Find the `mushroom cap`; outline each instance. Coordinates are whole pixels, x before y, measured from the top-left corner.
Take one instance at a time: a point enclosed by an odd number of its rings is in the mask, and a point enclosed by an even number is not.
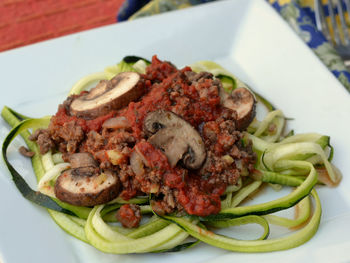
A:
[[[119,109],[129,104],[129,102],[136,100],[141,96],[142,96],[145,90],[143,83],[142,85],[141,76],[135,72],[122,72],[109,81],[104,80],[102,81],[88,93],[74,99],[70,106],[70,114],[87,119],[92,119],[106,114],[113,110]]]
[[[187,141],[182,138],[177,136],[177,131],[170,129],[165,128],[160,130],[149,138],[149,142],[153,145],[157,147],[162,149],[167,157],[169,163],[171,167],[175,166],[179,160],[183,158],[186,152],[188,152],[189,147]],[[191,165],[191,161],[190,160],[186,161]]]
[[[169,164],[174,167],[181,158],[185,166],[190,169],[196,169],[200,168],[204,161],[206,156],[206,152],[204,143],[198,131],[189,123],[171,111],[159,110],[148,113],[144,122],[144,132],[149,136],[149,142],[153,145],[163,150],[168,159]]]
[[[244,88],[238,88],[232,91],[230,96],[222,87],[220,90],[221,104],[225,107],[233,110],[237,113],[236,126],[238,130],[243,130],[247,128],[254,118],[256,114],[256,102],[254,96],[248,89]]]
[[[82,167],[84,168],[70,169],[65,171],[57,178],[55,186],[55,195],[60,200],[67,203],[78,206],[92,206],[106,203],[114,199],[119,194],[120,188],[120,184],[119,177],[115,174],[109,171],[105,171],[104,173],[96,173],[96,168],[88,167]]]
[[[69,155],[68,159],[72,169],[76,168],[85,167],[90,167],[88,166],[94,167],[98,167],[98,165],[97,161],[93,158],[92,154],[88,153],[75,153],[70,155]]]

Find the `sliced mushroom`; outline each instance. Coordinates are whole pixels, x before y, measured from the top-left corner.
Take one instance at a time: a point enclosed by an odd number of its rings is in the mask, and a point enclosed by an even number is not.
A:
[[[178,136],[178,132],[171,131],[170,128],[166,128],[160,130],[154,135],[149,138],[149,142],[153,145],[157,147],[162,149],[167,157],[169,163],[171,167],[174,167],[180,159],[185,158],[189,159],[189,156],[183,154],[189,150],[188,142],[181,137]],[[188,160],[190,166],[192,161]]]
[[[148,114],[145,119],[144,124],[144,132],[149,136],[149,142],[153,145],[163,150],[168,159],[169,164],[174,167],[181,158],[185,166],[190,169],[196,169],[200,168],[206,157],[206,152],[204,144],[200,135],[194,127],[177,115],[169,111],[162,110],[158,110]]]
[[[136,100],[144,94],[144,87],[142,84],[141,78],[139,74],[135,72],[124,72],[119,74],[109,81],[102,81],[88,93],[73,100],[70,106],[70,110],[71,114],[80,117],[87,119],[92,119],[106,114],[112,110],[117,110],[129,104],[129,102]]]
[[[98,163],[96,161],[90,153],[73,153],[75,154],[71,154],[68,158],[70,165],[71,163],[71,168],[76,169],[74,168],[87,167],[98,167]]]
[[[120,188],[120,184],[119,177],[115,173],[108,171],[101,173],[96,172],[96,168],[90,167],[84,167],[80,168],[70,169],[63,172],[58,178],[55,185],[55,195],[60,200],[67,203],[78,206],[92,206],[106,203],[114,199],[119,194]]]
[[[255,109],[256,107],[256,102],[254,97],[252,93],[248,89],[244,88],[238,88],[233,91],[230,96],[221,86],[220,91],[221,104],[225,107],[234,110],[237,114],[236,125],[238,130],[243,130],[247,128],[254,118],[256,113]]]

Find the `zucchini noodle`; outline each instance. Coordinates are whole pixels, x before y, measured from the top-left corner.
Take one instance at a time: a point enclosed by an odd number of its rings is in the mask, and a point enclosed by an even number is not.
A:
[[[24,197],[46,208],[53,219],[64,231],[104,252],[116,254],[155,252],[169,252],[180,251],[194,246],[201,242],[227,250],[239,252],[263,252],[288,249],[298,246],[311,239],[318,229],[321,217],[321,203],[314,187],[318,182],[318,171],[315,166],[321,167],[330,181],[335,184],[339,183],[341,176],[339,171],[330,163],[333,153],[328,136],[312,133],[295,135],[291,133],[283,136],[286,120],[281,110],[276,110],[269,101],[254,92],[256,99],[268,109],[268,113],[262,121],[254,120],[244,134],[243,143],[251,143],[257,158],[254,174],[242,174],[236,185],[229,185],[221,201],[221,212],[204,217],[183,215],[159,215],[152,208],[149,197],[139,196],[126,201],[119,197],[106,204],[93,207],[79,207],[62,202],[56,198],[53,186],[57,177],[65,170],[70,168],[70,164],[64,162],[61,153],[50,151],[41,156],[37,144],[28,139],[31,129],[46,128],[51,118],[32,119],[7,107],[3,108],[1,115],[13,128],[5,140],[2,149],[3,156],[17,187]],[[29,149],[35,153],[32,161],[33,169],[37,179],[39,193],[31,189],[7,159],[7,149],[12,140],[19,134],[23,137]],[[147,60],[132,56],[126,58],[117,65],[108,67],[102,72],[91,74],[79,80],[72,88],[68,95],[78,94],[97,81],[109,79],[121,72],[130,71],[145,73],[145,68],[149,64]],[[218,64],[208,61],[202,61],[191,65],[193,72],[208,71],[221,80],[226,91],[230,92],[237,88],[243,87],[253,91],[248,86]],[[127,229],[120,226],[116,219],[115,214],[123,204],[139,204],[142,214],[150,217],[136,229]],[[217,228],[237,227],[246,224],[257,224],[263,228],[263,234],[256,240],[241,240],[212,232]],[[251,205],[242,205],[243,202],[270,184],[278,188],[289,187],[293,190],[285,196],[268,202]],[[268,239],[270,230],[269,223],[292,229],[294,232],[280,238]],[[282,217],[272,213],[293,207],[295,208],[295,219]],[[235,161],[229,156],[223,156],[227,162]],[[188,237],[198,240],[187,242]]]
[[[63,171],[68,169],[70,168],[70,164],[68,163],[61,163],[50,167],[48,168],[50,169],[46,169],[45,168],[46,172],[43,177],[42,177],[38,183],[38,190],[43,193],[52,197],[55,197],[53,190],[53,185],[50,185],[51,181],[56,179]]]
[[[70,91],[68,95],[73,95],[78,94],[84,90],[85,90],[89,87],[87,86],[91,85],[91,84],[101,80],[107,79],[107,74],[104,72],[100,72],[92,74],[91,74],[81,79],[76,83],[73,86]]]

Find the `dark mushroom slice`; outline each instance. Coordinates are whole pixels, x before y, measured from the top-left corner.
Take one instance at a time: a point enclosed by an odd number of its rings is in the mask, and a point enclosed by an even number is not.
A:
[[[144,132],[149,136],[149,142],[153,145],[163,150],[168,159],[169,164],[173,167],[177,164],[180,159],[182,159],[184,166],[190,169],[196,169],[200,168],[204,161],[206,156],[205,146],[201,137],[197,130],[186,121],[172,112],[163,110],[158,110],[148,114],[145,119],[144,124]]]
[[[97,161],[93,158],[92,154],[88,153],[75,153],[70,155],[69,155],[68,159],[72,169],[83,167],[98,167],[98,165]]]
[[[92,119],[106,114],[113,110],[119,109],[129,104],[129,102],[137,100],[141,96],[142,96],[145,90],[140,75],[135,72],[122,72],[109,81],[102,81],[88,93],[73,100],[70,106],[70,114],[87,119]]]
[[[179,132],[174,131],[170,128],[166,128],[160,130],[154,135],[149,138],[149,142],[153,145],[157,147],[162,149],[167,157],[169,163],[171,167],[175,166],[179,160],[186,157],[185,153],[189,151],[188,142],[181,137],[179,139]],[[191,162],[188,158],[190,158],[188,155],[187,157],[187,161],[190,167],[191,166]],[[187,163],[184,161],[185,165]],[[195,167],[191,169],[196,169]]]
[[[225,107],[234,110],[237,114],[236,125],[238,130],[243,130],[247,128],[254,118],[256,113],[256,102],[254,96],[248,89],[244,88],[238,88],[234,90],[230,95],[221,87],[220,92],[221,104]]]
[[[82,168],[70,169],[63,172],[58,178],[55,185],[55,195],[60,200],[67,203],[78,206],[93,206],[106,203],[117,197],[120,191],[120,184],[119,177],[114,173],[110,171],[106,171],[102,173],[99,173],[97,168],[91,167],[84,167]]]

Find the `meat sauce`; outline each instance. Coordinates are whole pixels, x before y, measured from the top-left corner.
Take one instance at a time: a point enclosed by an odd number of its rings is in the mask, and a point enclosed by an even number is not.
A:
[[[108,119],[109,119],[114,116],[115,116],[115,112],[111,112],[103,116],[100,116],[94,119],[90,120],[86,120],[82,118],[77,118],[79,117],[69,115],[66,108],[62,105],[61,104],[58,111],[53,118],[52,122],[56,125],[61,126],[62,126],[66,123],[70,122],[74,122],[83,129],[84,132],[95,131],[100,131],[103,123]]]
[[[141,212],[139,206],[132,204],[123,204],[125,205],[121,206],[116,215],[117,218],[119,222],[121,222],[122,225],[127,228],[133,228],[138,226],[141,220]]]
[[[70,115],[65,105],[61,105],[52,120],[51,126],[63,126],[71,121],[83,130],[85,137],[79,140],[80,150],[90,152],[96,157],[98,152],[112,148],[109,141],[112,135],[108,135],[104,139],[106,143],[96,147],[92,150],[86,146],[86,134],[93,131],[103,135],[101,131],[103,123],[109,118],[124,116],[128,121],[131,128],[128,134],[133,139],[122,143],[125,151],[124,162],[117,167],[112,165],[109,166],[118,173],[123,186],[120,196],[125,199],[129,199],[137,195],[143,195],[152,192],[147,185],[158,185],[159,189],[156,193],[156,203],[166,212],[184,209],[188,214],[201,216],[205,216],[219,213],[221,207],[220,196],[224,194],[227,185],[236,183],[239,177],[239,172],[234,163],[228,165],[219,159],[225,154],[229,154],[233,145],[239,148],[240,134],[230,131],[224,127],[225,122],[233,123],[232,116],[223,119],[222,115],[234,116],[234,112],[228,112],[220,105],[219,88],[220,83],[209,74],[196,74],[188,67],[179,70],[169,63],[161,61],[154,55],[151,65],[146,68],[146,73],[142,75],[147,91],[137,102],[130,102],[128,106],[116,112],[112,112],[92,120],[87,120]],[[163,152],[147,142],[147,137],[143,131],[144,120],[147,114],[158,109],[162,109],[174,112],[188,122],[199,131],[204,139],[207,150],[207,161],[204,168],[199,171],[188,170],[179,164],[172,168]],[[136,148],[143,156],[146,167],[146,175],[136,176],[131,172],[128,160],[131,154]],[[242,157],[244,164],[251,168],[254,159],[250,154],[251,150],[243,149],[249,153]],[[128,218],[131,214],[129,207],[125,207],[119,216],[123,217],[123,212]],[[205,133],[214,132],[214,139]],[[175,199],[175,204],[170,201],[163,201]],[[102,162],[106,162],[105,156]]]
[[[146,158],[152,168],[162,172],[163,176],[163,183],[167,186],[173,189],[177,189],[179,193],[177,200],[186,211],[187,213],[201,216],[205,216],[218,213],[221,208],[220,196],[224,193],[226,186],[225,184],[219,184],[214,186],[205,182],[208,182],[202,179],[201,176],[194,174],[188,175],[184,175],[180,168],[171,168],[166,158],[162,152],[154,147],[149,143],[144,141],[137,144],[137,148]]]
[[[130,122],[136,137],[140,139],[142,132],[143,120],[148,113],[157,109],[162,109],[169,110],[176,113],[196,127],[200,124],[207,121],[215,119],[221,113],[220,100],[217,88],[208,89],[213,86],[213,79],[207,79],[202,83],[196,83],[196,85],[191,85],[188,81],[185,75],[186,72],[192,72],[190,67],[178,70],[168,63],[158,60],[157,57],[153,57],[152,64],[148,67],[144,77],[149,81],[145,81],[149,91],[139,102],[131,102],[127,108],[120,113],[126,117]],[[204,95],[200,92],[204,90],[208,91]],[[180,94],[179,90],[184,93]]]

